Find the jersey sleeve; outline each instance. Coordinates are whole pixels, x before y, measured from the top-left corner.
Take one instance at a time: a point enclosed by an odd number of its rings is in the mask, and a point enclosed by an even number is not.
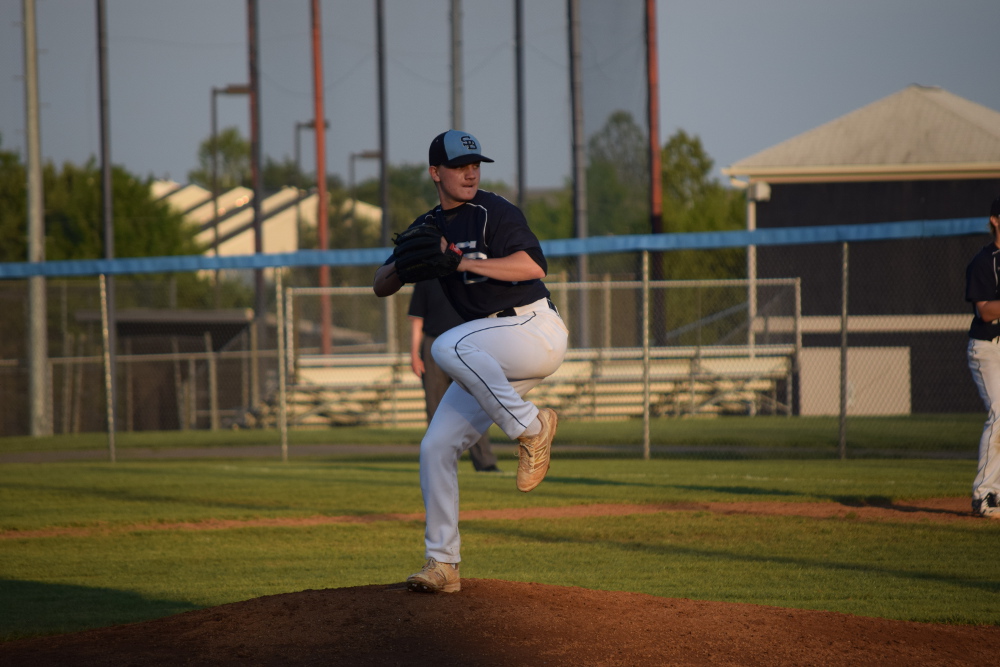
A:
[[[965,301],[972,303],[993,300],[997,294],[997,279],[994,273],[993,263],[991,254],[980,253],[968,266],[966,272],[966,284]]]
[[[427,294],[426,281],[415,283],[408,309],[408,316],[425,318],[428,311],[428,306],[427,302],[428,296]]]
[[[517,252],[532,249],[538,249],[536,254],[541,257],[540,244],[537,238],[530,228],[522,211],[512,204],[503,199],[498,197],[502,203],[496,207],[495,215],[499,218],[488,227],[486,240],[490,248],[490,254],[495,257],[508,256]],[[535,255],[529,252],[537,262]]]

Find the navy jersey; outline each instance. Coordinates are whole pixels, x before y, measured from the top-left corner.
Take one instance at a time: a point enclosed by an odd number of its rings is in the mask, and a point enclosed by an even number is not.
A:
[[[1000,321],[986,322],[979,317],[974,304],[981,301],[988,301],[1000,298],[998,294],[1000,263],[1000,249],[995,244],[990,243],[980,250],[970,263],[966,270],[966,285],[965,300],[972,304],[974,317],[969,332],[969,337],[984,340],[990,340],[1000,335]]]
[[[419,217],[411,226],[427,222],[434,223],[435,217],[442,222],[446,239],[457,246],[466,257],[477,259],[503,257],[525,250],[547,273],[547,266],[537,238],[530,229],[521,210],[504,198],[492,192],[479,190],[473,199],[453,209],[441,211],[440,206]],[[474,273],[456,272],[440,279],[441,286],[454,308],[465,321],[481,318],[505,309],[529,304],[549,296],[549,291],[541,280],[510,282],[491,279]]]
[[[423,320],[422,331],[426,336],[435,337],[460,324],[464,321],[453,308],[442,290],[437,280],[427,280],[415,283],[408,311],[409,316],[418,317]]]

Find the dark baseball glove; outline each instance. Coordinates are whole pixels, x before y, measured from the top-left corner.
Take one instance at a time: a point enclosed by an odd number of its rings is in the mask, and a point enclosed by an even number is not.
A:
[[[420,224],[395,235],[393,240],[395,247],[393,252],[396,274],[403,283],[412,283],[445,276],[455,271],[461,259],[462,252],[452,244],[448,245],[444,253],[441,249],[443,235],[438,227],[432,224]]]

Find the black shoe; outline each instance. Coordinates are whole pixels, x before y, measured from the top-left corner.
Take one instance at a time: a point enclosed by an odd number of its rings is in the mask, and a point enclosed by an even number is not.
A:
[[[977,516],[1000,519],[1000,499],[998,499],[997,494],[990,492],[984,498],[978,499],[973,498],[972,505],[973,514]]]
[[[496,464],[477,470],[477,472],[488,473],[498,473],[502,472]]]

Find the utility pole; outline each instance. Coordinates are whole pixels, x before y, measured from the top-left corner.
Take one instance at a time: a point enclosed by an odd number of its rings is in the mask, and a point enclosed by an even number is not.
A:
[[[41,163],[35,1],[23,0],[25,67],[25,91],[27,139],[27,201],[28,223],[28,262],[45,262],[44,198]],[[27,335],[27,345],[29,353],[29,369],[30,432],[33,437],[52,435],[50,380],[48,350],[46,281],[43,275],[29,278],[29,323]]]
[[[388,147],[387,144],[387,103],[385,63],[384,0],[376,0],[377,63],[378,73],[378,108],[379,128],[380,176],[381,232],[381,247],[390,247],[391,226],[389,211]]]
[[[588,238],[588,228],[586,163],[582,90],[582,54],[579,0],[568,0],[570,87],[572,130],[573,210],[575,234],[577,238]],[[581,291],[577,311],[578,319],[579,343],[580,347],[589,347],[589,303],[585,292]],[[582,253],[577,259],[577,281],[589,281],[588,255]]]
[[[662,162],[660,144],[659,115],[660,111],[659,98],[658,41],[657,35],[656,0],[646,0],[646,11],[645,15],[646,27],[647,83],[647,119],[649,131],[649,180],[650,233],[659,234],[663,232],[662,200]],[[656,307],[652,315],[652,329],[654,333],[654,344],[660,346],[666,344],[666,313],[663,308]],[[656,252],[651,255],[651,278],[654,282],[664,279],[664,253]]]
[[[250,100],[251,149],[251,172],[253,195],[253,211],[254,249],[255,255],[263,252],[262,208],[263,190],[263,182],[261,162],[260,81],[258,66],[258,0],[247,0]],[[263,270],[258,268],[255,272],[255,324],[257,347],[252,352],[252,404],[255,408],[261,400],[261,385],[258,352],[261,347],[266,346],[266,297]]]
[[[462,54],[462,15],[461,0],[450,0],[451,55],[451,129],[464,130],[464,88]]]
[[[97,0],[99,93],[102,179],[103,222],[105,259],[114,259],[115,253],[113,214],[112,166],[111,162],[107,49],[106,13],[105,0]],[[107,349],[105,355],[107,362],[107,408],[110,458],[113,463],[116,457],[115,448],[117,389],[117,329],[115,277],[109,274],[106,279],[107,327]]]
[[[317,191],[317,221],[319,248],[326,251],[329,247],[328,220],[328,201],[326,171],[326,157],[325,122],[320,9],[319,0],[312,0],[311,4],[314,89],[314,135],[316,151]],[[332,318],[330,298],[329,294],[322,294],[320,300],[321,322],[321,353],[328,356],[332,349]],[[330,274],[329,265],[324,264],[319,267],[319,287],[325,288],[330,286]]]
[[[517,206],[523,209],[525,200],[525,166],[526,160],[524,70],[523,8],[523,0],[515,0],[514,6],[515,38],[515,89],[517,160]]]

